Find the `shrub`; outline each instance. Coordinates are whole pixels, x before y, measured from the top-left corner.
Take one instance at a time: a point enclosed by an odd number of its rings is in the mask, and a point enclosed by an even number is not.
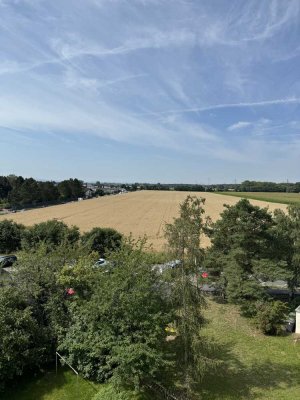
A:
[[[82,235],[82,242],[84,245],[89,247],[90,251],[94,251],[98,252],[99,256],[103,257],[108,252],[114,251],[120,247],[122,239],[122,234],[115,230],[110,228],[99,228],[97,227]]]
[[[20,249],[21,245],[21,241],[22,233],[25,229],[23,225],[18,224],[10,220],[4,220],[0,222],[0,253],[9,253],[17,250]]]
[[[127,391],[122,390],[120,391],[116,388],[112,386],[107,386],[106,388],[94,396],[92,400],[133,400],[135,397],[135,392],[131,391]]]
[[[34,225],[31,227],[27,228],[23,235],[22,243],[22,247],[26,249],[36,248],[41,242],[45,242],[49,247],[52,247],[60,245],[64,243],[70,244],[74,244],[78,241],[80,236],[78,228],[74,226],[70,228],[64,223],[60,221],[54,220],[51,220]]]
[[[257,327],[261,329],[263,333],[270,335],[277,335],[281,333],[283,323],[284,323],[286,315],[288,311],[288,306],[282,302],[277,300],[278,301],[272,301],[263,303],[258,307],[258,311],[255,320]]]

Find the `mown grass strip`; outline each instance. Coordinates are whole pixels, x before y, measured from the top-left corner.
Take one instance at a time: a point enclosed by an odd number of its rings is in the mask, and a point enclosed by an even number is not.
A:
[[[274,203],[283,204],[300,204],[300,194],[296,193],[277,193],[257,192],[216,192],[214,193],[229,196],[231,196],[256,200]]]

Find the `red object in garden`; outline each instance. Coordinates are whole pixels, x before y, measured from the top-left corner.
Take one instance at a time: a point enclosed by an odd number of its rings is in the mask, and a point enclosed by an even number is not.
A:
[[[68,296],[69,295],[74,295],[75,294],[75,290],[72,288],[68,288],[66,292]]]
[[[201,275],[202,278],[208,278],[208,273],[207,272],[203,272]]]

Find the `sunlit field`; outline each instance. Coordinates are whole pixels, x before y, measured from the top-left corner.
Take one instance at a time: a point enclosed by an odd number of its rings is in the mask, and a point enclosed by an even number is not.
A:
[[[135,238],[145,235],[149,238],[149,242],[153,244],[154,250],[163,250],[165,244],[164,233],[164,229],[165,223],[172,222],[173,218],[178,215],[179,205],[190,194],[195,196],[195,193],[170,191],[140,191],[119,195],[102,197],[60,205],[24,211],[13,214],[5,215],[0,216],[0,220],[7,218],[26,225],[30,225],[51,219],[54,219],[65,222],[68,226],[77,225],[82,232],[87,231],[97,226],[114,228],[126,235],[132,234]],[[198,197],[202,197],[206,199],[205,205],[206,215],[211,217],[214,221],[218,219],[223,209],[224,204],[234,205],[239,199],[232,196],[228,196],[206,192],[196,194]],[[270,203],[264,201],[252,200],[251,203],[264,207],[268,207],[272,211],[277,208],[286,209],[286,205]],[[209,243],[208,238],[203,238],[202,244],[206,247]]]

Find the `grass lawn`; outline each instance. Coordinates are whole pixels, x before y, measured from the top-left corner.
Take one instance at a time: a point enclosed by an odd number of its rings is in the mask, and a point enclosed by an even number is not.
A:
[[[274,203],[291,204],[299,204],[300,206],[300,194],[298,193],[284,193],[256,192],[215,192],[218,194],[245,198],[258,200],[270,202]]]
[[[38,377],[27,379],[23,378],[15,382],[15,388],[12,388],[4,393],[0,393],[0,399],[3,400],[91,400],[95,394],[100,392],[105,389],[108,385],[100,384],[96,384],[78,377],[78,381],[74,373],[67,369],[60,367],[57,376],[54,370],[46,372],[45,374]],[[150,400],[150,398],[145,396],[136,396],[131,400]]]
[[[91,400],[94,395],[100,390],[101,386],[91,383],[80,378],[77,379],[75,374],[68,370],[60,368],[57,375],[56,375],[55,371],[50,371],[39,377],[33,378],[28,381],[22,378],[17,384],[16,388],[10,390],[1,395],[0,396],[2,400],[72,400],[76,399],[85,400]]]
[[[250,321],[240,316],[235,306],[220,304],[210,301],[206,314],[211,323],[205,328],[204,333],[210,340],[214,338],[216,345],[216,353],[224,362],[224,366],[204,378],[199,391],[202,395],[202,400],[240,400],[244,399],[267,400],[293,400],[300,399],[300,343],[293,344],[294,335],[290,335],[279,337],[270,337],[262,335],[251,325]]]

